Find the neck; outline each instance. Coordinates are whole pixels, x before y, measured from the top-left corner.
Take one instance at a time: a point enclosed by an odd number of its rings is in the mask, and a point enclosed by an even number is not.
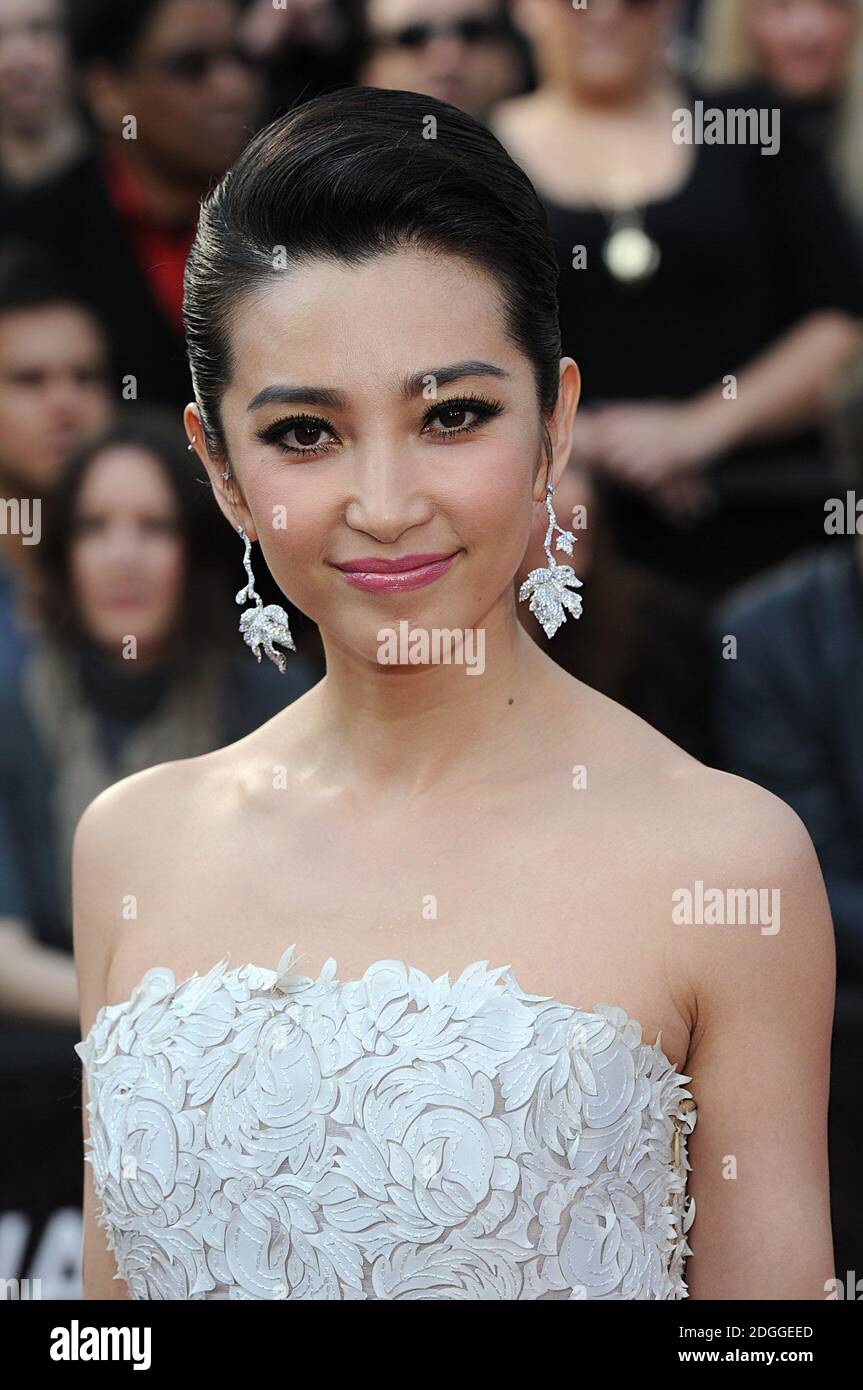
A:
[[[115,142],[113,147],[114,155],[128,165],[138,186],[147,213],[154,221],[169,224],[194,221],[198,212],[199,202],[204,189],[200,181],[194,180],[189,176],[171,173],[151,159],[139,141]]]
[[[116,647],[104,645],[85,634],[80,646],[83,656],[89,659],[91,663],[97,663],[108,673],[133,683],[137,675],[160,669],[166,664],[167,654],[163,644],[148,642],[144,651],[140,651],[134,660],[124,659]]]
[[[478,640],[471,650],[465,635],[465,652],[484,654],[484,671],[469,675],[467,663],[385,666],[360,657],[323,631],[328,675],[294,707],[305,706],[296,730],[305,774],[328,787],[350,790],[362,798],[362,809],[399,806],[418,797],[468,790],[505,767],[515,776],[533,765],[553,737],[561,698],[572,701],[572,682],[520,626],[512,597],[496,606],[472,634],[484,633],[484,651]]]

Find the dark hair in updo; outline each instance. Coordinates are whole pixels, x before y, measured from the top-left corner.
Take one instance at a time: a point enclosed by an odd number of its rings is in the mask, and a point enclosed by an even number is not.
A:
[[[203,203],[197,233],[186,267],[184,309],[189,362],[210,451],[226,453],[219,405],[233,374],[230,341],[231,315],[238,301],[283,273],[275,267],[323,256],[356,266],[381,253],[408,246],[455,255],[490,272],[500,288],[509,336],[533,364],[541,412],[547,415],[557,401],[561,347],[557,297],[558,267],[543,206],[526,175],[487,128],[452,105],[416,93],[356,87],[322,95],[301,105],[259,133]],[[427,138],[430,116],[436,118],[436,138]]]

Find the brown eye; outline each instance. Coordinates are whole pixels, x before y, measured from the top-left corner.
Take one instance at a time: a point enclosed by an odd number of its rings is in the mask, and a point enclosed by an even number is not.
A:
[[[453,408],[445,408],[441,410],[438,416],[439,421],[445,428],[461,428],[466,424],[468,412],[464,407],[455,407]]]
[[[423,428],[425,433],[442,441],[459,438],[481,428],[485,423],[501,413],[503,406],[499,403],[480,397],[469,398],[454,398],[431,408],[426,415]]]
[[[322,427],[318,425],[299,425],[294,427],[293,432],[297,444],[301,447],[312,447],[321,442]]]
[[[274,446],[296,458],[307,456],[317,457],[340,442],[332,427],[324,419],[308,416],[297,416],[276,421],[258,433],[257,438],[263,443]]]

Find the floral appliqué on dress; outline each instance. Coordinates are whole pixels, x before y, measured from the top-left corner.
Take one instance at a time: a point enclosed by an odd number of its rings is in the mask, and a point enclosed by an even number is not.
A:
[[[431,978],[399,961],[377,961],[359,980],[341,983],[330,958],[316,980],[292,972],[293,946],[273,970],[251,965],[227,970],[225,961],[179,984],[166,967],[150,969],[125,1003],[104,1006],[76,1051],[87,1068],[90,1162],[102,1228],[133,1299],[471,1300],[687,1298],[684,1270],[694,1206],[686,1201],[687,1139],[698,1115],[683,1076],[623,1010],[598,1003],[592,1013],[522,991],[510,969],[476,961],[455,980]]]

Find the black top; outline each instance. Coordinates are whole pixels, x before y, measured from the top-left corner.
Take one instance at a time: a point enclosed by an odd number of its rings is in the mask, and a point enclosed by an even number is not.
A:
[[[574,357],[582,372],[582,402],[588,405],[610,400],[684,399],[740,370],[804,316],[829,307],[863,315],[863,262],[857,241],[813,146],[799,133],[793,115],[783,107],[780,119],[780,149],[772,156],[751,145],[693,145],[694,164],[685,185],[669,197],[647,204],[644,227],[661,249],[661,263],[653,277],[636,286],[617,282],[604,265],[601,251],[611,223],[600,209],[564,208],[544,198],[561,268],[559,299],[564,353]],[[734,108],[775,104],[774,97],[755,87],[700,95],[706,107]],[[573,269],[573,247],[586,247],[586,268]],[[778,446],[783,458],[793,451],[794,441]],[[797,445],[811,444],[811,437],[798,437]]]
[[[107,658],[98,646],[87,641],[80,644],[74,654],[82,690],[89,704],[98,714],[98,728],[107,758],[116,765],[124,743],[144,720],[155,713],[168,693],[172,678],[171,663],[161,662],[151,667],[137,670],[129,663],[120,664]]]

